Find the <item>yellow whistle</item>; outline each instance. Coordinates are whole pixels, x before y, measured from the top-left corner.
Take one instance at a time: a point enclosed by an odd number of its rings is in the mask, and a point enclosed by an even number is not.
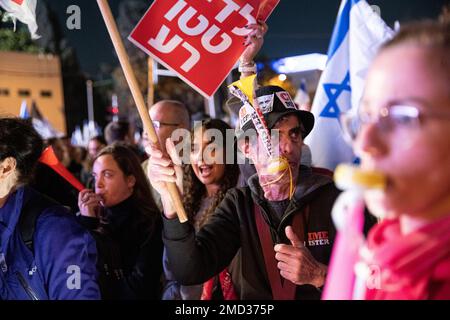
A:
[[[343,190],[352,189],[385,189],[386,185],[386,179],[385,175],[380,172],[376,171],[367,171],[363,170],[359,167],[354,165],[345,164],[341,164],[336,167],[334,174],[334,180],[338,188]]]
[[[276,157],[278,158],[274,158],[270,159],[270,162],[267,168],[267,172],[270,174],[273,174],[284,171],[284,170],[288,169],[289,164],[287,160],[285,158],[281,157]]]

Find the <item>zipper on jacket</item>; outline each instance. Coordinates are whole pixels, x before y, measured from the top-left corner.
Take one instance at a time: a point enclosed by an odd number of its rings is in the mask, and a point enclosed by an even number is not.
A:
[[[263,200],[256,196],[255,195],[251,190],[251,196],[255,205],[259,205],[265,221],[271,223],[268,223],[270,227],[270,229],[274,231],[276,235],[276,241],[277,243],[281,243],[281,239],[280,234],[283,234],[282,226],[286,223],[286,220],[299,210],[299,208],[302,203],[302,202],[298,203],[295,199],[290,200],[294,202],[295,208],[288,210],[291,206],[291,204],[290,203],[287,209],[288,211],[283,215],[277,228],[276,229],[270,221],[269,215],[266,211],[264,204],[264,200]]]
[[[283,227],[286,223],[286,220],[295,214],[295,213],[304,209],[304,206],[301,210],[300,208],[297,203],[296,205],[295,203],[295,208],[292,209],[285,213],[285,215],[283,216],[277,229],[277,233],[281,233],[285,231],[283,231]],[[288,208],[289,210],[289,207]]]
[[[277,228],[276,229],[270,221],[272,221],[271,220],[263,204],[263,200],[257,199],[257,203],[254,198],[254,205],[259,205],[260,208],[264,219],[267,222],[265,223],[270,222],[269,225],[271,230],[275,231],[277,243],[281,242],[280,236],[279,235],[283,233],[282,226],[287,222],[285,221],[295,213],[299,211],[299,206],[295,203],[295,208],[291,209],[285,213],[281,219],[279,224]],[[289,209],[290,205],[290,203],[288,207],[287,209]]]
[[[16,275],[21,285],[31,300],[39,300],[38,296],[37,295],[34,291],[29,285],[26,280],[22,275],[20,272],[16,271]]]
[[[255,202],[255,199],[253,199],[254,203],[254,205],[258,205],[262,214],[263,218],[263,219],[269,226],[270,231],[272,236],[272,240],[274,240],[274,243],[283,243],[281,242],[281,238],[279,235],[278,228],[276,228],[274,227],[262,201],[258,199]],[[275,239],[273,239],[273,237],[275,234]]]

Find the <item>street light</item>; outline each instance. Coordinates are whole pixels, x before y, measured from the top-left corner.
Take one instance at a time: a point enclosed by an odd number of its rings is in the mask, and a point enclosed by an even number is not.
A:
[[[87,92],[87,96],[88,116],[88,124],[90,129],[93,130],[95,126],[94,123],[94,113],[93,94],[93,81],[89,80],[86,81]]]
[[[99,87],[109,85],[113,83],[113,79],[104,79],[106,80],[102,80],[96,81],[88,80],[86,81],[87,95],[88,117],[89,127],[93,129],[90,130],[95,130],[94,108],[93,93],[93,88],[95,87]],[[114,112],[113,113],[118,115],[119,110],[118,112],[117,96],[116,95],[116,100],[117,112],[112,111]],[[114,105],[114,100],[113,101],[113,107]],[[113,98],[114,99],[114,95]]]

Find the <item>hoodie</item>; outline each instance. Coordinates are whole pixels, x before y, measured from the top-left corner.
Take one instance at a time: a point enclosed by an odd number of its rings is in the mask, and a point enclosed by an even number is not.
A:
[[[163,238],[175,277],[183,284],[188,285],[203,283],[221,271],[230,264],[237,251],[241,249],[240,256],[230,267],[234,287],[240,299],[255,299],[269,300],[273,297],[255,222],[254,213],[254,204],[259,206],[265,222],[269,225],[273,242],[290,244],[284,233],[285,227],[291,224],[294,215],[302,214],[305,206],[309,206],[309,217],[305,225],[306,246],[317,261],[328,264],[335,235],[335,229],[331,219],[331,210],[334,202],[339,193],[329,177],[315,174],[309,168],[301,166],[295,193],[289,203],[285,212],[279,219],[275,219],[274,214],[263,194],[257,175],[252,176],[248,182],[248,187],[230,189],[208,223],[196,235],[190,223],[181,224],[177,219],[164,219],[164,227]],[[311,285],[297,286],[296,299],[320,299],[320,291]]]

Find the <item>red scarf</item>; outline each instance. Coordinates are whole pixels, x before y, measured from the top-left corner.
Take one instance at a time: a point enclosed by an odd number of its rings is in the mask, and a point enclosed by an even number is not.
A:
[[[401,234],[399,219],[384,221],[373,228],[368,237],[368,257],[362,258],[364,263],[372,272],[372,284],[377,284],[378,288],[367,288],[365,298],[369,300],[382,299],[450,299],[450,215],[444,218],[426,225],[411,233],[406,235]]]
[[[224,269],[219,275],[219,280],[222,290],[224,300],[239,300],[233,286],[231,279],[231,276],[227,269]],[[213,277],[204,284],[202,294],[200,300],[211,300],[215,281],[215,277]]]

